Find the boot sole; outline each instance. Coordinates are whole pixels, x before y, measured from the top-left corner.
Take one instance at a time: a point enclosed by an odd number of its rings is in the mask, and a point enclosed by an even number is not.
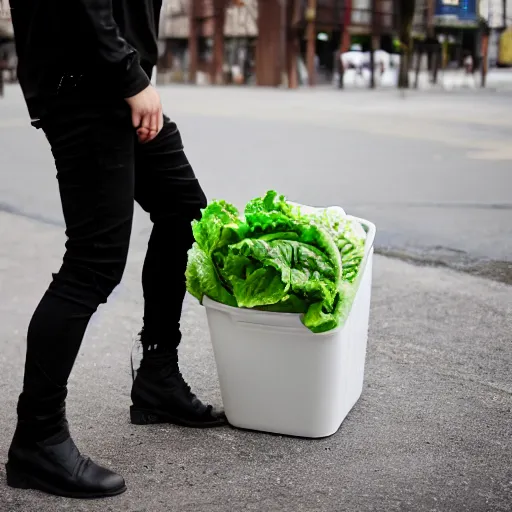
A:
[[[28,490],[35,490],[62,497],[80,499],[98,499],[112,497],[122,494],[127,490],[127,486],[107,492],[102,493],[74,492],[66,491],[47,483],[32,475],[29,475],[17,469],[13,468],[11,464],[5,464],[7,480],[7,485],[12,488]]]
[[[161,411],[149,410],[137,408],[131,406],[130,411],[130,415],[131,423],[135,425],[142,425],[161,424],[165,423],[180,426],[192,428],[213,428],[226,426],[228,421],[224,418],[208,422],[191,421],[180,418]]]

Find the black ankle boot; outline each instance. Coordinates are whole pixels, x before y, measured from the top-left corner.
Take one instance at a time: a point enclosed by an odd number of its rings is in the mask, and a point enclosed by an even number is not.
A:
[[[133,404],[130,409],[131,423],[139,425],[162,423],[170,423],[182,426],[200,428],[218,427],[226,424],[226,419],[224,413],[214,410],[212,406],[203,404],[191,391],[190,387],[185,381],[178,367],[177,356],[163,355],[149,357],[145,356],[137,373],[133,384],[131,396]]]
[[[124,479],[113,472],[96,464],[80,454],[72,439],[67,432],[59,432],[51,438],[41,441],[36,441],[27,437],[20,433],[24,426],[19,424],[10,448],[6,466],[7,484],[12,487],[22,489],[33,489],[64,497],[88,499],[116,496],[126,491]]]

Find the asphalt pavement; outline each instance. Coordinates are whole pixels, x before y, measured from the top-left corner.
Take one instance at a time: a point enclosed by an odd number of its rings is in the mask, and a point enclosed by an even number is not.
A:
[[[295,201],[318,205],[341,205],[354,214],[371,219],[379,225],[377,249],[407,259],[425,261],[478,271],[505,282],[512,283],[512,108],[511,95],[478,91],[459,93],[409,92],[404,99],[397,91],[340,91],[333,89],[288,91],[267,89],[176,87],[161,88],[164,110],[177,121],[182,132],[187,153],[209,197],[224,198],[240,206],[254,196],[274,187]],[[31,215],[52,222],[62,222],[52,159],[43,134],[30,127],[18,87],[8,87],[5,99],[0,102],[0,167],[2,174],[0,185],[0,209]]]
[[[8,489],[0,467],[0,511],[225,512],[229,511],[294,512],[438,511],[505,512],[512,511],[512,288],[504,283],[446,269],[410,265],[400,259],[416,254],[422,263],[432,254],[505,265],[505,273],[512,254],[510,100],[498,95],[412,95],[404,99],[392,93],[355,92],[341,96],[332,91],[286,93],[282,91],[175,87],[161,90],[166,109],[181,125],[187,151],[210,197],[223,197],[239,205],[268,188],[277,188],[295,200],[315,204],[337,204],[378,224],[380,251],[390,248],[401,258],[376,257],[365,389],[361,398],[336,435],[323,440],[311,441],[228,429],[198,431],[169,426],[134,427],[128,421],[130,384],[129,357],[132,340],[139,328],[142,309],[140,273],[150,224],[138,210],[125,280],[91,323],[70,384],[69,417],[74,437],[83,452],[125,475],[130,491],[121,497],[97,502],[74,501]],[[9,87],[6,100],[0,101],[0,385],[0,461],[5,461],[15,422],[15,404],[21,386],[27,322],[62,257],[64,237],[52,162],[43,135],[27,126],[27,118],[17,90]],[[184,373],[200,398],[222,405],[204,310],[189,298],[184,309],[184,336],[180,355]]]

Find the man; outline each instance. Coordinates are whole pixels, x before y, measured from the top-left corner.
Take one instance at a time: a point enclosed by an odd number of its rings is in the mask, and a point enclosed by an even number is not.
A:
[[[164,422],[193,427],[214,427],[225,423],[223,415],[200,402],[186,384],[178,368],[177,348],[181,338],[179,325],[184,294],[187,252],[192,243],[191,220],[198,218],[207,201],[183,151],[182,140],[175,124],[163,115],[159,95],[150,84],[150,75],[157,58],[157,30],[162,0],[10,0],[19,62],[19,79],[34,126],[43,129],[55,159],[68,241],[63,262],[34,314],[28,329],[24,384],[18,405],[18,421],[6,467],[8,485],[20,488],[34,488],[62,496],[88,498],[118,495],[126,489],[123,478],[81,456],[69,435],[65,414],[66,385],[90,318],[121,280],[126,262],[135,200],[148,212],[154,224],[143,269],[144,325],[141,334],[143,359],[132,389],[131,423],[139,424]]]

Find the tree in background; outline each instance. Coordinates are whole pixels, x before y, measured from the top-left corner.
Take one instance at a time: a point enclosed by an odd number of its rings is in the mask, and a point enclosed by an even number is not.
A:
[[[415,12],[416,0],[398,0],[396,4],[398,8],[398,32],[401,48],[401,56],[398,83],[398,88],[409,88],[409,76],[410,60],[412,53],[412,29]]]

